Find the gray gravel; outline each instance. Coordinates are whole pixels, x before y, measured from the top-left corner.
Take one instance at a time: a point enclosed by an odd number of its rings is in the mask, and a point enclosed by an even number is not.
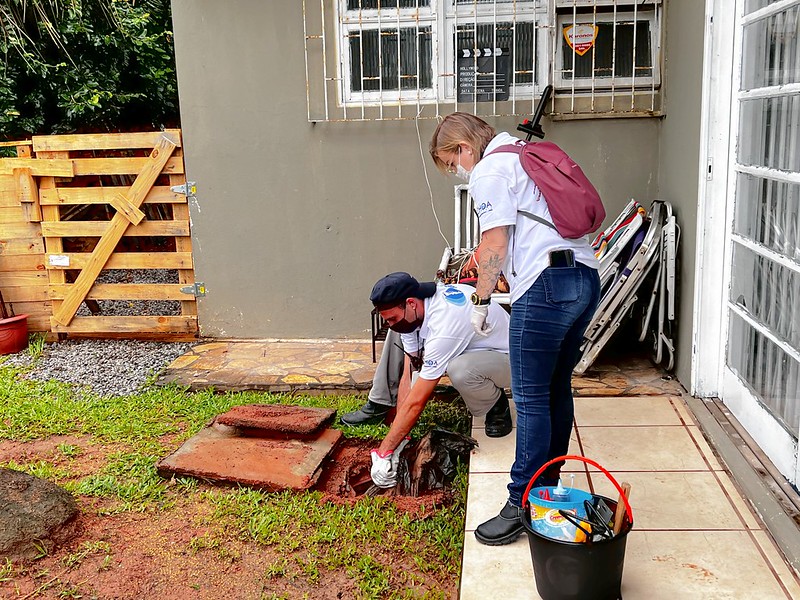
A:
[[[53,379],[75,385],[79,389],[89,388],[97,394],[104,396],[128,395],[141,390],[148,380],[153,378],[164,369],[176,358],[188,351],[195,344],[126,340],[69,340],[64,342],[47,344],[42,355],[34,361],[27,351],[0,357],[0,366],[7,365],[32,368],[23,375],[29,379],[43,381]],[[107,316],[153,315],[180,315],[180,301],[141,300],[137,301],[99,301],[100,314]],[[178,283],[178,272],[174,270],[153,269],[149,270],[112,270],[103,270],[97,281],[103,283]],[[80,316],[91,316],[86,304],[82,303],[77,313]]]
[[[25,378],[41,381],[53,379],[75,385],[79,388],[88,387],[97,394],[104,396],[128,395],[141,390],[148,380],[166,368],[174,359],[188,351],[195,344],[128,340],[69,340],[64,342],[47,344],[42,355],[34,362],[26,351],[0,358],[0,365],[25,366],[32,365],[32,369],[24,374]]]

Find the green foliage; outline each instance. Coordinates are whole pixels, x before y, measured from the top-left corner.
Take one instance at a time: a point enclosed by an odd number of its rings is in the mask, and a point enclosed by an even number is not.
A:
[[[46,340],[44,333],[36,332],[38,333],[30,333],[27,352],[34,360],[40,358],[44,351]]]
[[[170,0],[4,0],[0,5],[0,130],[7,139],[19,139],[32,134],[47,134],[80,130],[105,131],[176,125],[178,120],[177,86],[171,28]]]

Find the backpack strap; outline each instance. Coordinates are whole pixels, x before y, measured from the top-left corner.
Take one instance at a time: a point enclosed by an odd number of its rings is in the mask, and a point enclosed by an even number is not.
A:
[[[518,210],[518,213],[526,217],[543,224],[557,231],[557,229],[554,224],[541,217],[540,217],[529,212],[528,211]]]
[[[514,144],[503,145],[486,154],[484,158],[492,154],[501,152],[514,153],[520,155],[526,143],[520,140]],[[557,231],[557,227],[554,224],[539,216],[524,210],[518,210],[518,213],[528,218],[543,224]]]

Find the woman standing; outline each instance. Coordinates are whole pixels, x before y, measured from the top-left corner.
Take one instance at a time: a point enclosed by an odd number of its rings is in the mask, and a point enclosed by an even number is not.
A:
[[[482,119],[468,113],[453,113],[444,118],[435,131],[430,146],[430,152],[439,171],[458,175],[469,182],[469,189],[480,224],[479,269],[472,318],[473,327],[480,333],[487,333],[486,316],[490,297],[502,270],[510,284],[511,314],[509,340],[513,399],[517,409],[517,430],[515,460],[511,469],[507,503],[497,516],[481,524],[474,532],[478,541],[491,546],[513,542],[523,531],[521,516],[522,495],[533,474],[548,460],[567,454],[574,413],[571,379],[573,367],[577,364],[584,333],[598,304],[600,291],[597,260],[587,239],[568,239],[561,237],[555,228],[520,213],[524,211],[552,223],[548,207],[536,185],[524,171],[516,153],[493,152],[500,146],[517,143],[518,139],[506,133],[498,133]],[[534,485],[556,485],[559,476],[560,464],[547,470]]]

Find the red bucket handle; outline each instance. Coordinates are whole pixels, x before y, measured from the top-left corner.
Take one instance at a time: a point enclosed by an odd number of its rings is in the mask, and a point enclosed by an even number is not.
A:
[[[619,492],[625,506],[627,514],[631,523],[633,523],[633,517],[631,508],[627,498],[621,486],[613,476],[603,467],[593,460],[582,456],[570,455],[565,455],[553,459],[545,463],[532,477],[525,490],[522,501],[522,506],[523,510],[526,508],[530,491],[536,479],[551,465],[558,462],[568,460],[575,460],[587,463],[597,468],[606,475]]]

